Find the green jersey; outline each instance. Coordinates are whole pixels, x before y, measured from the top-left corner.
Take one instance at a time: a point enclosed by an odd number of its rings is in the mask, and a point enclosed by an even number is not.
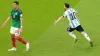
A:
[[[21,26],[20,18],[22,18],[22,11],[18,9],[17,10],[13,9],[11,12],[10,16],[12,17],[12,26],[16,28],[20,28]]]

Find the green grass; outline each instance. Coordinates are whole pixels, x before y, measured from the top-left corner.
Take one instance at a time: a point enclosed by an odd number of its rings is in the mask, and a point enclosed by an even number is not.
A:
[[[23,11],[24,15],[23,16],[24,20],[23,25],[23,33],[22,31],[21,35],[25,40],[30,42],[30,49],[27,53],[25,50],[25,46],[19,42],[17,40],[17,51],[15,52],[8,52],[7,50],[12,47],[11,42],[11,40],[9,30],[11,25],[11,21],[7,24],[5,28],[0,28],[0,56],[100,56],[99,51],[100,53],[100,40],[99,42],[100,36],[100,30],[99,32],[100,26],[99,27],[100,21],[100,12],[100,0],[20,0],[20,7]],[[70,3],[71,7],[76,9],[78,11],[77,16],[79,19],[81,23],[85,30],[93,41],[94,43],[94,47],[92,48],[89,47],[89,44],[87,40],[79,33],[75,31],[74,33],[78,38],[79,39],[77,43],[74,44],[73,41],[73,39],[68,35],[66,31],[66,27],[68,26],[68,21],[65,19],[62,20],[56,25],[53,24],[54,20],[55,20],[64,13],[63,4],[66,2]],[[6,19],[10,13],[10,12],[12,8],[12,2],[15,0],[6,1],[8,0],[2,0],[0,3],[0,24],[2,24]]]

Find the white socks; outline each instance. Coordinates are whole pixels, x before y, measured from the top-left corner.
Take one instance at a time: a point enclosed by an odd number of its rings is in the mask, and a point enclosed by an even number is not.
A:
[[[85,32],[81,32],[82,35],[90,42],[91,41],[89,37]]]
[[[90,42],[91,41],[89,37],[85,32],[81,32],[82,35]],[[74,36],[73,32],[68,32],[70,36],[71,36],[75,39],[73,40],[77,39],[75,35]]]
[[[68,32],[70,36],[71,36],[75,39],[73,40],[77,39],[75,35],[74,36],[73,32]]]

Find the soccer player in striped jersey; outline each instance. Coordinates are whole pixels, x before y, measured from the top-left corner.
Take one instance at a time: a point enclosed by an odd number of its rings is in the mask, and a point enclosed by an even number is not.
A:
[[[10,31],[11,35],[12,43],[13,48],[12,48],[7,51],[16,51],[16,40],[20,41],[22,43],[26,46],[26,51],[30,50],[29,49],[29,43],[25,41],[25,40],[20,37],[20,33],[22,29],[22,18],[23,20],[22,16],[22,12],[19,8],[19,2],[18,1],[14,1],[13,4],[13,8],[14,8],[11,12],[9,17],[7,19],[2,25],[3,28],[11,18],[12,20],[12,25]]]
[[[73,33],[74,30],[76,30],[82,34],[89,42],[92,48],[93,44],[91,40],[87,34],[82,27],[78,19],[75,14],[77,12],[72,8],[69,7],[71,6],[67,3],[65,3],[64,6],[65,11],[63,15],[56,20],[55,20],[54,24],[56,24],[62,19],[65,17],[67,17],[69,22],[69,28],[68,26],[67,30],[70,36],[72,36],[74,39],[74,43],[77,42],[77,38],[76,37]]]

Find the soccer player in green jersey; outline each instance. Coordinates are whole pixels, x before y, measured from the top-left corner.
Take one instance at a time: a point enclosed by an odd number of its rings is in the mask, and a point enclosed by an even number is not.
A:
[[[22,22],[23,18],[22,17],[22,12],[19,8],[19,2],[18,1],[14,1],[13,4],[13,9],[10,14],[10,15],[7,19],[2,25],[3,28],[11,18],[12,20],[12,25],[10,30],[12,42],[13,48],[12,48],[7,51],[16,51],[16,40],[20,41],[22,43],[26,46],[26,51],[30,50],[29,49],[29,43],[24,40],[19,36],[20,34],[21,31],[22,33]]]

